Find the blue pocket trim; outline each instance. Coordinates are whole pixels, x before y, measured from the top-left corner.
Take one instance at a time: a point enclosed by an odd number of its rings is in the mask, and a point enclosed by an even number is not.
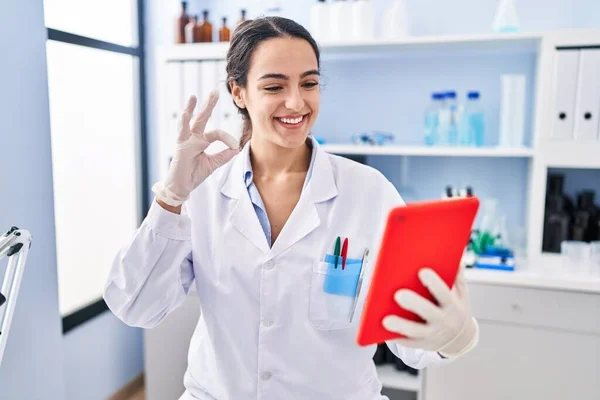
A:
[[[342,257],[338,255],[338,265],[336,269],[335,262],[336,256],[327,254],[324,261],[327,263],[327,270],[323,286],[323,292],[330,294],[339,295],[351,297],[355,297],[360,273],[362,266],[362,259],[352,259],[348,258],[344,269],[342,269]]]

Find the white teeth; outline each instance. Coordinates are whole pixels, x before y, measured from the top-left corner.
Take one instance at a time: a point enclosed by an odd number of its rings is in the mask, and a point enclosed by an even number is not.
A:
[[[288,118],[280,118],[281,121],[285,123],[292,124],[296,124],[300,123],[303,119],[303,116],[300,116],[300,117],[292,119]]]

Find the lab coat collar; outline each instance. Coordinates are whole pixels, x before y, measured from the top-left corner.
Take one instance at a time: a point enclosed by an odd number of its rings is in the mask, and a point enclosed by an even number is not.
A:
[[[274,244],[270,249],[249,196],[245,182],[243,178],[244,161],[248,155],[250,145],[248,144],[243,148],[241,153],[233,160],[233,164],[221,189],[221,193],[229,198],[237,200],[229,218],[233,226],[266,255],[268,259],[273,258],[296,243],[319,226],[321,222],[317,210],[316,204],[336,197],[338,193],[333,168],[328,155],[313,137],[309,136],[313,146],[313,151],[316,152],[311,179],[304,189],[296,206]]]

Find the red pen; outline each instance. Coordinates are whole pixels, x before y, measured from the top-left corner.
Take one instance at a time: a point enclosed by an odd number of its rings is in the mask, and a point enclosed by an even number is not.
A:
[[[345,238],[342,247],[341,255],[342,257],[342,270],[344,270],[346,262],[347,257],[348,243],[348,238]]]

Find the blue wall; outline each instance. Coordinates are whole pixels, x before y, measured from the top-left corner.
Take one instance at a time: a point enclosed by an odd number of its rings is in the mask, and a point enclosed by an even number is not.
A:
[[[64,367],[66,394],[66,400],[105,400],[143,371],[143,349],[142,330],[128,327],[119,320],[110,312],[106,312],[65,335],[64,344]]]
[[[0,200],[0,230],[5,231],[13,224],[31,232],[33,240],[0,373],[0,398],[9,400],[38,399],[60,400],[64,398],[63,343],[58,305],[57,278],[54,227],[52,175],[45,45],[46,35],[43,20],[42,1],[3,0],[0,7],[0,101],[0,181],[2,185]],[[0,276],[4,278],[5,260],[0,264]]]

